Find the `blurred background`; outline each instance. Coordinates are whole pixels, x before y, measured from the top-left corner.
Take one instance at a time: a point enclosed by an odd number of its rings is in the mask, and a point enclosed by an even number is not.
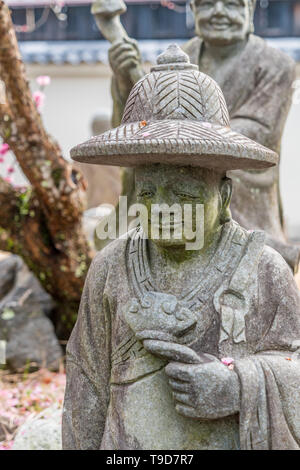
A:
[[[65,157],[69,159],[69,151],[71,147],[97,132],[97,120],[109,122],[112,105],[110,90],[110,81],[111,73],[107,61],[108,42],[102,38],[91,14],[89,0],[6,0],[11,9],[23,58],[26,64],[33,91],[38,88],[35,79],[41,75],[50,75],[52,84],[46,90],[46,102],[42,111],[44,122],[49,133],[57,139],[63,150]],[[122,16],[122,21],[129,35],[139,41],[144,61],[153,63],[157,55],[163,51],[170,42],[183,43],[194,34],[193,19],[188,0],[127,0],[127,13]],[[270,44],[284,51],[297,61],[297,74],[300,81],[300,0],[258,0],[255,16],[255,30],[257,34],[267,39]],[[283,140],[281,172],[281,186],[284,208],[289,236],[295,240],[300,240],[300,212],[298,208],[299,195],[300,161],[298,134],[300,122],[300,103],[294,102],[287,123]],[[108,171],[105,177],[108,188],[100,187],[102,183],[96,178],[90,182],[89,197],[89,206],[91,207],[103,202],[114,203],[119,190],[118,169]],[[16,184],[23,184],[23,178],[17,170],[14,177]],[[5,173],[6,169],[2,164],[0,172]]]

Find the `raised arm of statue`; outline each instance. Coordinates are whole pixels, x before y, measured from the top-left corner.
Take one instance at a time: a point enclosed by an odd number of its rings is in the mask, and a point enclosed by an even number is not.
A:
[[[64,405],[63,418],[63,445],[65,449],[90,450],[99,450],[103,435],[109,398],[110,358],[110,324],[109,309],[105,302],[104,288],[107,274],[105,264],[100,253],[94,260],[89,271],[83,293],[77,321],[67,347],[67,382]]]
[[[142,67],[141,56],[136,40],[126,38],[121,41],[114,43],[109,50],[109,61],[113,74],[111,90],[113,101],[113,109],[112,126],[117,127],[121,122],[126,102],[132,88],[145,74],[145,73]]]
[[[126,31],[120,21],[120,15],[126,12],[126,6],[123,0],[94,0],[91,11],[94,16],[98,27],[102,34],[112,45],[109,51],[109,61],[114,75],[112,82],[112,96],[114,105],[112,123],[114,127],[118,126],[121,121],[124,108],[129,94],[134,84],[145,75],[141,65],[141,55],[136,41],[129,38]]]

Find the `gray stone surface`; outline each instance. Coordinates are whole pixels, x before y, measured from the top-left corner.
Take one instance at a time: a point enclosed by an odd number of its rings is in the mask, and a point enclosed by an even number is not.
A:
[[[54,305],[52,299],[42,288],[34,276],[28,269],[19,256],[9,255],[0,260],[0,339],[6,341],[6,366],[13,370],[21,369],[30,363],[39,367],[44,366],[56,368],[63,356],[61,348],[55,334],[53,325],[47,317]]]
[[[27,419],[23,425],[19,429],[16,435],[12,449],[13,450],[62,450],[61,422],[62,420],[62,410],[54,406],[46,409],[34,417]]]
[[[280,254],[265,244],[265,234],[261,231],[247,231],[232,220],[230,210],[232,184],[224,169],[232,164],[232,154],[220,152],[214,155],[220,166],[207,168],[200,156],[196,167],[187,165],[183,140],[168,155],[162,154],[160,163],[148,165],[146,156],[135,172],[137,201],[149,210],[141,213],[140,224],[125,237],[115,240],[98,254],[91,265],[86,281],[77,322],[67,347],[67,382],[63,416],[63,448],[68,449],[130,450],[135,449],[167,450],[212,449],[300,449],[300,443],[300,314],[300,295],[289,267]],[[190,205],[192,209],[192,226],[204,234],[203,245],[193,250],[185,249],[188,238],[185,233],[175,237],[176,218],[154,222],[148,214],[155,204]],[[195,72],[191,67],[182,72],[188,62],[178,62],[180,53],[173,47],[161,61],[172,63],[173,71],[163,69],[159,80],[167,82],[165,93],[188,86]],[[205,115],[210,125],[219,110],[215,100],[206,100],[204,77],[200,73],[196,109],[207,106]],[[129,122],[143,108],[151,109],[158,94],[152,93],[148,99],[140,86],[137,110],[133,106],[125,119]],[[114,155],[129,155],[116,129],[114,147]],[[165,138],[169,131],[170,122],[165,114],[160,123],[161,139]],[[200,203],[204,208],[204,217],[197,226],[196,209]],[[232,150],[242,169],[247,152],[236,155]],[[187,124],[193,122],[189,113],[193,107],[189,106],[184,118]],[[151,227],[157,223],[160,236],[153,237]],[[167,78],[179,67],[170,86]],[[168,225],[171,237],[164,237],[163,230]],[[224,364],[223,358],[233,358],[229,367]],[[252,161],[261,159],[258,151]],[[223,118],[228,115],[225,106]]]
[[[199,66],[200,71],[215,79],[223,91],[228,108],[232,129],[279,153],[283,131],[290,105],[293,91],[292,84],[295,78],[295,64],[287,55],[269,46],[267,42],[254,35],[253,18],[256,0],[233,1],[229,0],[193,0],[191,4],[195,17],[195,23],[197,36],[183,46],[193,63]],[[234,187],[232,203],[233,216],[241,225],[248,229],[261,229],[266,231],[268,238],[268,244],[280,252],[293,271],[297,271],[299,263],[300,246],[291,244],[286,238],[279,184],[279,172],[278,168],[261,171],[245,171],[245,168],[230,174]],[[121,121],[127,99],[135,83],[144,74],[139,50],[135,41],[123,43],[121,34],[118,41],[110,48],[109,55],[110,64],[113,71],[112,92],[114,104],[113,126],[118,126]],[[132,186],[132,169],[125,170],[129,175],[124,181],[126,185],[123,190],[131,201],[135,197]]]

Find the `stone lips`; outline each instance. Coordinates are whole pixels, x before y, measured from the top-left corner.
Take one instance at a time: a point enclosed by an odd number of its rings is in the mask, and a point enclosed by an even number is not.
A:
[[[228,111],[224,96],[220,88],[213,79],[190,64],[188,56],[176,45],[172,45],[157,59],[158,65],[152,68],[151,72],[135,84],[127,100],[121,125],[114,129],[91,139],[71,150],[71,158],[80,162],[131,167],[154,163],[197,166],[229,170],[238,169],[261,169],[273,166],[278,162],[277,154],[242,135],[231,130]]]
[[[228,127],[203,122],[182,120],[153,121],[141,128],[141,122],[125,124],[98,136],[94,137],[86,142],[75,147],[71,151],[72,159],[80,162],[107,165],[114,165],[128,167],[132,167],[155,163],[163,163],[177,165],[196,166],[229,170],[240,169],[262,169],[276,165],[278,161],[278,155],[274,152],[244,136],[233,131]]]

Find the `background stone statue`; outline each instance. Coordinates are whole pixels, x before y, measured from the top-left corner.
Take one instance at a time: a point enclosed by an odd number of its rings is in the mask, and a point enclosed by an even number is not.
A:
[[[74,148],[70,154],[75,160],[87,163],[135,167],[137,199],[147,210],[141,211],[140,226],[106,246],[94,259],[87,277],[78,318],[67,348],[67,383],[63,416],[63,448],[68,449],[136,450],[143,449],[300,449],[300,359],[300,293],[295,284],[290,268],[276,251],[265,245],[265,234],[261,231],[248,232],[232,220],[230,214],[231,182],[225,171],[236,169],[261,169],[271,167],[279,160],[274,152],[231,130],[224,97],[216,82],[189,63],[188,56],[176,46],[171,46],[158,60],[151,73],[134,87],[128,99],[121,125]],[[191,238],[184,232],[175,236],[177,226],[184,222],[176,214],[174,204],[182,210],[188,205],[191,210],[191,227],[196,230]],[[168,218],[151,218],[160,203],[173,207]],[[187,251],[187,245],[203,230],[202,246]],[[197,222],[197,209],[200,204],[205,215]],[[158,237],[153,236],[152,228],[158,229]],[[167,227],[170,236],[163,236]]]
[[[294,79],[294,63],[288,56],[272,48],[262,39],[254,35],[253,18],[256,0],[192,0],[191,6],[195,15],[196,37],[184,45],[183,49],[189,55],[191,62],[199,65],[200,70],[215,79],[223,91],[229,111],[232,128],[237,131],[279,153],[284,126],[291,102],[292,90],[292,83]],[[259,171],[236,171],[230,174],[233,181],[233,191],[232,210],[234,219],[247,229],[262,229],[266,231],[268,244],[279,251],[293,270],[297,272],[300,248],[289,244],[285,234],[279,187],[279,169],[277,168]],[[141,61],[141,56],[136,41],[116,35],[109,53],[109,59],[114,75],[112,82],[112,93],[114,104],[113,127],[120,123],[127,98],[134,83],[144,74]],[[123,187],[130,200],[134,199],[132,170],[125,170]],[[103,4],[103,0],[97,0],[93,10],[97,18],[97,4]]]
[[[87,189],[86,193],[87,201],[87,209],[95,208],[101,204],[109,204],[116,205],[118,202],[118,198],[121,191],[120,170],[115,167],[103,167],[81,164],[79,163],[74,166],[79,169],[84,176],[87,183]],[[106,131],[111,127],[111,113],[105,109],[100,109],[93,117],[91,124],[92,135],[97,135]]]

